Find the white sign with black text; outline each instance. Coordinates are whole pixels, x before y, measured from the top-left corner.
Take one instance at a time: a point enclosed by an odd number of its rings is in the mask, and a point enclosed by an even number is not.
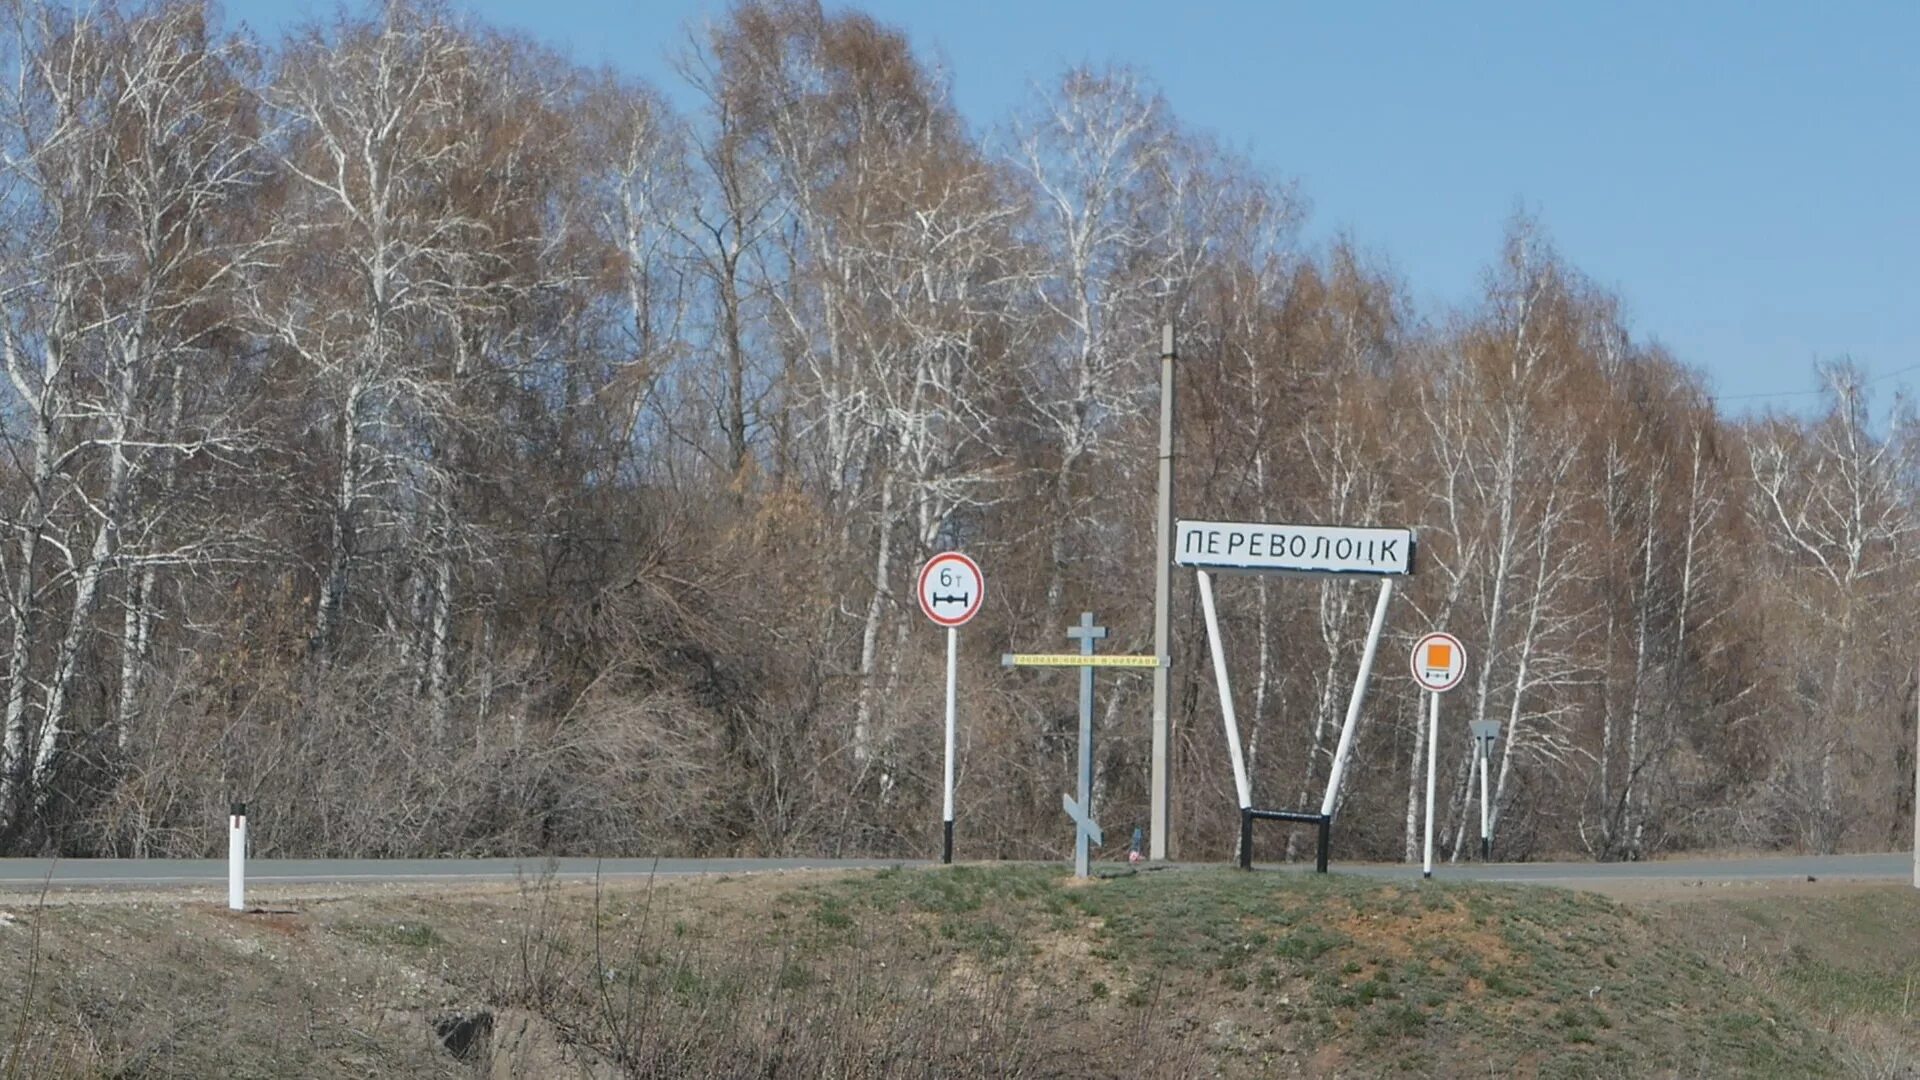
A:
[[[1402,576],[1412,574],[1415,544],[1414,531],[1403,528],[1357,527],[1194,521],[1181,521],[1176,530],[1175,564],[1199,569],[1279,573]]]

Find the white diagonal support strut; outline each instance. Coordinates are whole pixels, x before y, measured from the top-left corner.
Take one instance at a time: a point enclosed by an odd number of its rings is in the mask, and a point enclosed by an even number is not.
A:
[[[1335,810],[1342,781],[1363,705],[1373,663],[1382,631],[1393,588],[1393,577],[1383,577],[1363,654],[1334,758],[1321,808],[1321,815],[1331,817]]]
[[[1224,729],[1233,767],[1240,810],[1252,808],[1250,783],[1241,746],[1227,669],[1224,647],[1219,628],[1211,574],[1203,570],[1196,573],[1216,679]]]

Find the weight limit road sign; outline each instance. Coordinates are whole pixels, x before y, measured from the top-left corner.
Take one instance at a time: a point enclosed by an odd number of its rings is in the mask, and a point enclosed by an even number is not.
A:
[[[956,552],[947,552],[933,556],[923,567],[918,577],[917,594],[921,609],[931,621],[943,627],[956,628],[970,621],[978,612],[984,597],[984,577],[978,565],[966,555]]]
[[[1410,660],[1412,674],[1424,689],[1437,693],[1448,691],[1459,683],[1464,674],[1466,659],[1464,649],[1458,639],[1444,632],[1433,632],[1416,641]]]

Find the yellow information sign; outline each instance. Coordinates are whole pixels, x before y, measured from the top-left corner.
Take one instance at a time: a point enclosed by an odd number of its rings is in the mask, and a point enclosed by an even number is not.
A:
[[[1086,655],[1075,653],[1061,654],[1005,654],[1002,661],[1005,666],[1154,668],[1161,666],[1158,657],[1144,655]]]

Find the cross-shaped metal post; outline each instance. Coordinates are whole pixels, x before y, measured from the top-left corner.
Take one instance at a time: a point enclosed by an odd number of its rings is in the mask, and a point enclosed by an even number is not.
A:
[[[1093,667],[1149,668],[1163,666],[1163,657],[1135,655],[1094,655],[1094,643],[1108,636],[1106,627],[1096,626],[1092,612],[1085,612],[1078,625],[1069,629],[1068,636],[1081,642],[1079,653],[1043,654],[1003,654],[1003,666],[1077,667],[1081,669],[1080,732],[1078,763],[1078,800],[1063,793],[1062,806],[1075,824],[1076,875],[1088,877],[1088,845],[1104,843],[1102,831],[1093,818],[1090,805],[1093,771]]]
[[[1078,877],[1088,877],[1089,841],[1097,845],[1103,842],[1101,830],[1093,818],[1090,805],[1093,767],[1093,691],[1094,669],[1089,665],[1080,667],[1080,721],[1078,759],[1078,800],[1072,800],[1063,794],[1063,807],[1076,824],[1075,871]],[[1078,626],[1069,629],[1068,636],[1079,641],[1081,656],[1094,656],[1096,641],[1107,637],[1108,629],[1095,625],[1093,613],[1085,611]]]

